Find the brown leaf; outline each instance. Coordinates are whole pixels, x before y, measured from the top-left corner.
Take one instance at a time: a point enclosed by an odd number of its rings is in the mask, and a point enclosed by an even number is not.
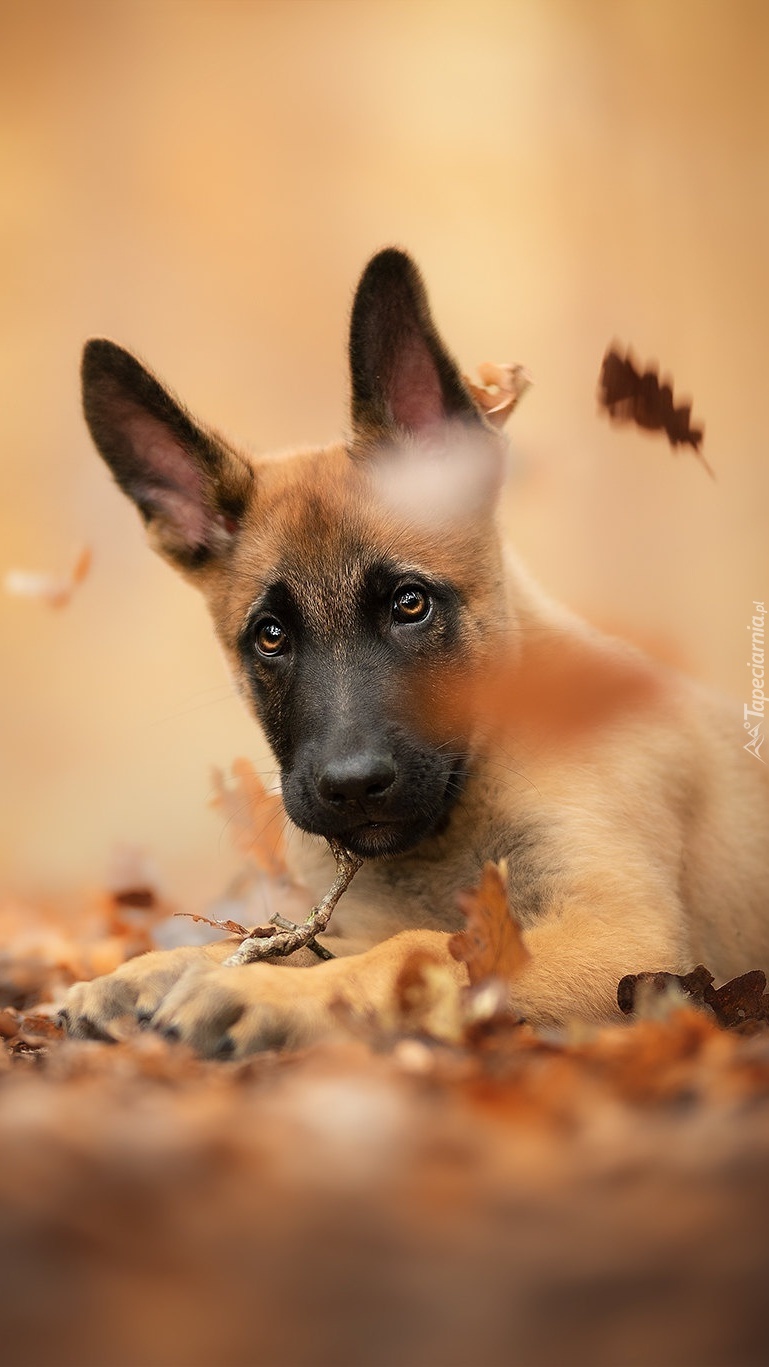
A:
[[[727,1027],[734,1027],[753,1022],[769,1022],[769,997],[765,992],[767,982],[765,973],[761,970],[753,970],[729,981],[720,988],[711,992],[709,1003],[714,1010],[720,1024]]]
[[[635,1013],[643,1002],[647,1007],[650,1000],[677,991],[699,1008],[711,1011],[720,1026],[728,1029],[769,1022],[769,997],[766,993],[766,974],[761,970],[754,970],[729,981],[717,990],[713,986],[713,976],[703,965],[699,965],[687,975],[677,975],[664,972],[627,975],[619,982],[617,993],[618,1006],[626,1014]]]
[[[533,382],[528,371],[521,364],[498,364],[486,362],[478,365],[478,374],[481,381],[479,386],[467,377],[462,377],[474,400],[485,416],[494,426],[501,427],[516,407],[520,399]]]
[[[499,865],[489,861],[485,864],[479,885],[475,888],[459,894],[457,903],[467,920],[464,930],[453,936],[449,945],[452,957],[466,963],[471,985],[493,978],[511,979],[520,973],[530,957],[523,940],[521,931],[509,905],[506,887],[506,867],[502,860]]]
[[[86,578],[91,568],[92,554],[90,547],[84,545],[78,551],[69,572],[62,577],[50,573],[11,569],[4,575],[3,586],[6,593],[13,596],[35,598],[55,608],[66,606],[70,601],[76,589]]]
[[[617,999],[620,1010],[626,1015],[635,1012],[642,997],[647,1002],[655,996],[664,997],[672,988],[676,988],[698,1006],[707,1006],[705,994],[713,981],[713,975],[702,965],[700,965],[687,975],[677,975],[666,972],[631,974],[625,975],[620,981],[617,991]]]
[[[462,1039],[465,1026],[463,1003],[463,989],[447,966],[428,952],[418,949],[413,951],[401,968],[394,986],[394,1011],[388,1023],[391,1029],[400,1032],[425,1035],[433,1039],[456,1043]]]
[[[663,696],[664,680],[653,664],[634,650],[608,642],[567,641],[559,631],[556,643],[554,632],[545,631],[531,634],[522,649],[518,641],[507,651],[500,649],[492,666],[444,668],[438,673],[427,670],[414,676],[409,702],[412,718],[416,712],[427,733],[439,740],[471,735],[482,718],[488,734],[507,735],[513,728],[516,733],[540,736],[552,744],[579,743],[583,736],[655,707]]]
[[[64,1028],[50,1017],[37,1014],[23,1014],[19,1026],[19,1035],[24,1039],[31,1037],[35,1038],[62,1039],[64,1035]]]
[[[233,781],[229,783],[220,769],[214,768],[212,777],[215,791],[209,805],[226,817],[228,832],[237,850],[252,861],[259,869],[272,878],[290,878],[285,859],[283,832],[285,813],[280,795],[268,793],[250,762],[242,757],[234,761],[232,767]]]
[[[611,346],[605,354],[599,379],[599,403],[614,421],[620,423],[632,422],[644,430],[664,432],[673,448],[679,445],[689,445],[713,479],[714,472],[700,451],[704,428],[691,426],[691,402],[674,404],[672,382],[666,378],[660,383],[657,364],[651,363],[642,373],[637,367],[630,351],[623,357],[616,346]]]
[[[136,887],[121,890],[112,894],[113,900],[116,906],[140,910],[153,910],[157,903],[157,895],[152,887]]]
[[[174,916],[188,918],[197,923],[203,923],[215,928],[243,938],[249,937],[257,932],[229,919],[222,920],[215,918],[189,912],[176,912]]]

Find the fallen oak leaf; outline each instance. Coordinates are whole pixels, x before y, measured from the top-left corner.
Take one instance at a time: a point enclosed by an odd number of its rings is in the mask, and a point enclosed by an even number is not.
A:
[[[492,978],[500,978],[507,981],[518,975],[531,957],[524,943],[520,927],[515,919],[509,904],[506,883],[506,861],[497,864],[489,861],[484,866],[480,882],[476,888],[460,893],[457,899],[460,909],[467,918],[465,928],[453,936],[449,942],[450,952],[454,958],[466,964],[471,986]]]
[[[767,978],[763,970],[753,970],[734,978],[717,989],[713,989],[709,1001],[720,1024],[727,1028],[738,1027],[749,1023],[769,1022],[769,997],[766,993]]]
[[[463,1039],[465,1031],[465,988],[460,984],[449,966],[428,951],[415,949],[402,965],[394,985],[394,1011],[390,1026],[395,1032],[427,1036],[432,1039],[455,1044]]]
[[[54,1018],[34,1013],[20,1013],[19,1035],[26,1043],[31,1039],[45,1038],[50,1039],[63,1039],[65,1032],[63,1026]]]
[[[663,971],[654,973],[650,972],[624,975],[617,987],[617,1000],[620,1010],[627,1015],[638,1013],[645,1014],[656,997],[661,999],[673,992],[679,993],[693,1005],[702,1008],[708,1008],[710,1004],[706,999],[706,993],[713,983],[713,976],[703,965],[699,965],[687,975],[678,975]]]
[[[623,357],[615,344],[605,352],[599,379],[598,399],[600,405],[615,423],[633,423],[644,430],[664,432],[671,446],[688,445],[714,480],[715,473],[700,450],[705,429],[691,426],[691,402],[674,404],[672,381],[665,378],[660,382],[657,364],[651,363],[643,372],[637,367],[630,351]]]
[[[761,970],[754,970],[734,978],[717,989],[713,987],[714,977],[704,965],[699,965],[687,975],[677,975],[664,972],[627,975],[620,981],[617,991],[618,1005],[624,1014],[648,1013],[655,999],[671,995],[713,1015],[720,1026],[727,1029],[769,1022],[769,997],[766,993],[766,974]]]
[[[116,907],[122,907],[145,911],[154,910],[157,904],[157,895],[151,887],[128,888],[112,893],[111,897]]]
[[[35,598],[53,608],[61,608],[69,603],[76,589],[83,583],[91,569],[92,561],[92,550],[88,545],[79,548],[67,575],[57,576],[49,573],[12,569],[7,571],[3,580],[4,591],[11,596]]]

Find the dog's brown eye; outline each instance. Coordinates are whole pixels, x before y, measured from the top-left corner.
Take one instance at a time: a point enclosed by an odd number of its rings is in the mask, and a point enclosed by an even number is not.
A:
[[[288,641],[285,631],[276,619],[265,618],[258,622],[255,633],[255,642],[258,653],[266,657],[273,657],[282,653],[286,648]]]
[[[425,621],[429,616],[432,610],[432,598],[422,589],[411,584],[398,589],[393,598],[392,614],[395,621],[402,623],[413,623]]]

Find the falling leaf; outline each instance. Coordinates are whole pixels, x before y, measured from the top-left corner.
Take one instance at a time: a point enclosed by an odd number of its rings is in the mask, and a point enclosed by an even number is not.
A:
[[[643,430],[664,432],[673,449],[680,445],[689,445],[710,475],[715,478],[714,472],[700,450],[705,429],[691,426],[691,402],[674,403],[672,381],[665,377],[660,383],[657,364],[650,363],[643,372],[638,369],[630,351],[623,358],[616,346],[612,346],[605,354],[599,379],[599,403],[616,423],[634,423]]]
[[[487,362],[478,365],[478,373],[481,383],[476,385],[468,376],[462,376],[474,400],[485,416],[494,426],[501,427],[514,410],[523,395],[533,382],[529,372],[520,364],[498,364]]]
[[[89,573],[92,562],[92,552],[89,546],[82,546],[77,553],[69,573],[63,577],[47,573],[13,569],[6,572],[3,582],[4,591],[11,596],[33,598],[42,601],[55,608],[66,606],[70,601],[76,588],[80,586]]]
[[[429,668],[414,673],[409,697],[410,717],[417,716],[426,733],[440,742],[472,735],[482,719],[487,734],[538,736],[552,744],[578,743],[584,736],[616,724],[625,716],[640,716],[652,709],[663,699],[665,680],[653,663],[631,648],[606,641],[567,640],[559,630],[556,645],[555,630],[529,634],[523,645],[517,639],[508,651],[499,648],[492,666],[485,662],[478,667],[442,667],[440,673]]]
[[[452,937],[449,945],[452,957],[466,963],[471,986],[490,978],[500,978],[507,981],[519,974],[529,960],[529,953],[523,941],[521,930],[510,909],[506,886],[506,864],[502,860],[498,865],[489,861],[485,864],[479,885],[475,888],[459,894],[458,903],[467,920],[464,929]]]

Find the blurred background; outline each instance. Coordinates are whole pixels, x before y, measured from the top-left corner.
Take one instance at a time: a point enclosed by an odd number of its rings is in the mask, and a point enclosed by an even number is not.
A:
[[[652,646],[735,698],[735,745],[741,744],[741,702],[748,696],[745,639],[753,601],[768,598],[766,388],[769,213],[769,8],[759,0],[265,0],[4,0],[0,7],[0,156],[2,160],[0,569],[66,570],[78,545],[93,547],[93,570],[66,609],[7,595],[0,597],[0,849],[3,889],[26,897],[99,884],[119,842],[152,850],[167,892],[194,908],[222,889],[234,866],[222,816],[207,810],[212,768],[245,753],[266,768],[255,730],[232,695],[201,601],[145,548],[138,518],[94,454],[80,415],[77,370],[83,340],[102,333],[138,351],[202,417],[257,451],[334,438],[346,424],[345,326],[355,280],[370,253],[389,242],[408,247],[423,267],[440,330],[466,370],[485,360],[524,362],[537,381],[509,425],[513,454],[504,515],[520,550],[542,583],[592,619]],[[690,453],[672,455],[664,439],[613,427],[596,413],[596,383],[604,348],[614,337],[663,364],[706,425],[705,452],[718,477],[714,483]]]

